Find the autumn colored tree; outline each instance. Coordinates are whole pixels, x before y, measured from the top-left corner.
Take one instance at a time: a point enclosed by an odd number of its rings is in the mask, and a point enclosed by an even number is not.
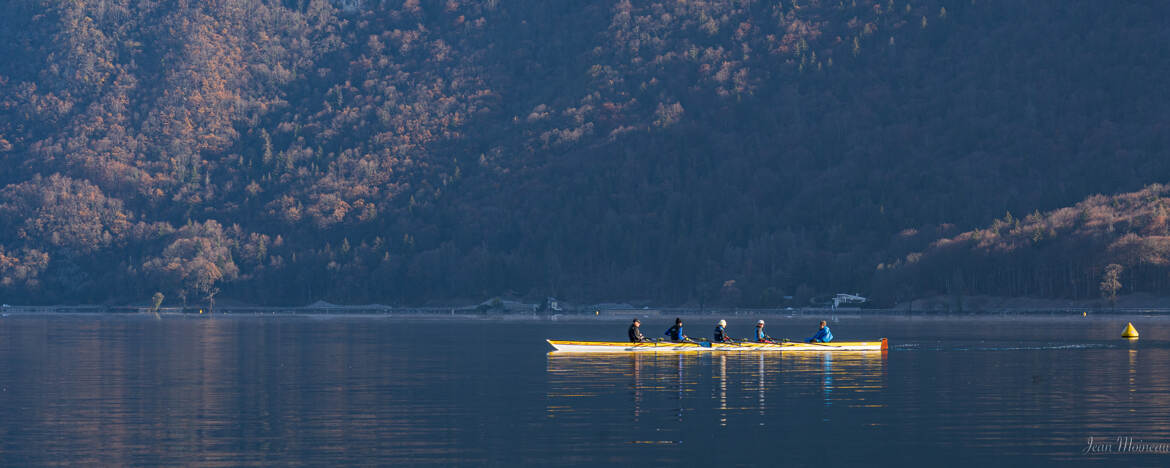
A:
[[[1120,276],[1123,270],[1123,266],[1116,264],[1110,264],[1105,267],[1100,284],[1100,289],[1103,296],[1109,300],[1111,304],[1115,304],[1117,292],[1123,287],[1120,281]]]
[[[143,266],[144,270],[161,278],[166,286],[176,291],[185,305],[191,294],[199,294],[211,302],[219,291],[218,285],[223,282],[233,280],[239,273],[238,268],[233,260],[227,239],[220,224],[214,221],[208,221],[200,224],[194,223],[185,226],[177,231],[169,245],[163,249],[161,256],[148,260]]]

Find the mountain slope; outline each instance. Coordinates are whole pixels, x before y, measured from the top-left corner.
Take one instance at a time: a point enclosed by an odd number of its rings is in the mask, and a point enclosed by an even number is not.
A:
[[[13,65],[0,71],[0,211],[0,292],[16,301],[126,301],[159,291],[194,299],[218,293],[258,302],[416,302],[504,294],[580,299],[643,298],[750,305],[780,303],[786,296],[871,288],[877,265],[1000,215],[1068,205],[1090,194],[1136,190],[1168,173],[1164,74],[1170,62],[1161,7],[1087,2],[839,2],[639,1],[571,3],[534,1],[278,2],[243,0],[142,5],[124,0],[61,3],[21,0],[0,21],[0,56]]]

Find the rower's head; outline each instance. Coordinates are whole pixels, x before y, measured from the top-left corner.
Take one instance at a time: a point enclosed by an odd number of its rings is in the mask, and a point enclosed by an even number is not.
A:
[[[635,326],[639,326],[640,324],[640,320],[636,318],[634,318],[632,324]]]
[[[726,327],[726,321],[724,320],[720,320],[718,323],[719,326],[722,327]]]
[[[681,318],[676,318],[675,323],[677,325],[682,325],[682,321]]]
[[[819,327],[822,328],[823,328],[827,326],[827,322],[823,320],[821,322],[820,320]]]
[[[764,320],[759,320],[756,325],[757,328],[762,327],[766,324],[765,323]]]

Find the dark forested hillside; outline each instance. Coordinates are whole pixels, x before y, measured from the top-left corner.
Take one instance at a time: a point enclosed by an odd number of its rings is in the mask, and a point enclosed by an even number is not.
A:
[[[13,0],[0,22],[0,292],[6,302],[120,302],[142,300],[157,291],[193,302],[218,294],[260,303],[349,302],[417,303],[497,295],[767,305],[850,289],[892,299],[948,289],[954,273],[904,266],[906,253],[940,250],[936,242],[1010,213],[1054,210],[1096,193],[1129,192],[1168,178],[1170,41],[1166,7],[1128,2],[965,0],[626,1],[360,0],[72,1]],[[1024,275],[1039,264],[1028,255],[995,266],[967,255],[973,278],[992,271]],[[1024,286],[1022,281],[1007,294],[1085,295],[1087,286]],[[1107,258],[1097,256],[1068,268],[1095,268]],[[1162,291],[1170,285],[1152,280],[1144,289]]]

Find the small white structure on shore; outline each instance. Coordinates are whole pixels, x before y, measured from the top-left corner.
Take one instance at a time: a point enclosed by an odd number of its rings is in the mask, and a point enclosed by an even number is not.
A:
[[[857,294],[837,293],[833,299],[833,309],[837,309],[840,305],[855,304],[861,304],[867,302],[868,299]]]

